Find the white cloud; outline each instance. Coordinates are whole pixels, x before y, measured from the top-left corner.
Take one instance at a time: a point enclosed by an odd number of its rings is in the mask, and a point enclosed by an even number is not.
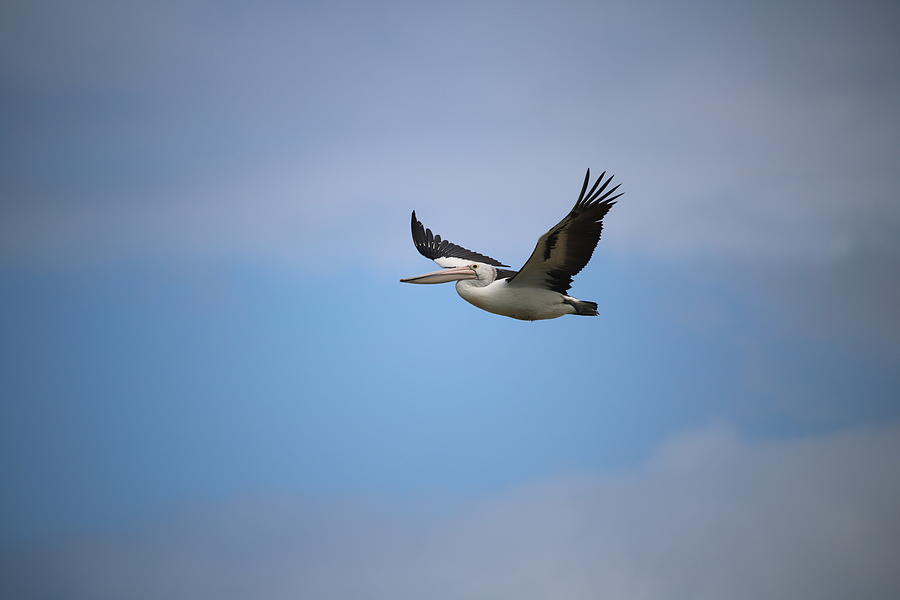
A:
[[[3,583],[7,597],[132,598],[260,597],[273,598],[561,598],[710,599],[894,597],[900,592],[900,577],[894,563],[900,549],[900,528],[895,511],[900,502],[900,476],[894,465],[900,455],[900,426],[854,430],[790,441],[747,442],[721,424],[670,440],[641,468],[612,475],[588,475],[545,481],[467,503],[403,513],[387,504],[326,504],[286,498],[248,501],[190,512],[181,518],[121,535],[88,534],[68,542],[9,552]]]

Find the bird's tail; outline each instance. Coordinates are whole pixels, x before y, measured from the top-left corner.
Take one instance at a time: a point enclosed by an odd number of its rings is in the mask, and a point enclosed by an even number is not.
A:
[[[594,302],[580,300],[573,298],[566,298],[565,302],[571,305],[575,310],[575,315],[590,316],[598,316],[598,304]]]

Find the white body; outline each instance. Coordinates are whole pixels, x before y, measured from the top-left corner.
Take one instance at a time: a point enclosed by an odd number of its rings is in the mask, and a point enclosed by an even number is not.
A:
[[[566,303],[565,299],[575,300],[554,291],[544,289],[509,286],[506,279],[501,279],[484,286],[477,280],[462,280],[456,282],[456,290],[463,299],[481,309],[496,314],[529,321],[551,319],[576,312],[573,305]]]
[[[557,318],[568,314],[597,315],[595,303],[582,301],[550,289],[521,284],[517,281],[511,285],[508,278],[497,279],[498,271],[494,266],[485,263],[469,262],[456,258],[441,257],[435,261],[444,268],[439,271],[400,280],[407,283],[431,284],[455,281],[458,294],[469,303],[488,312],[521,320],[533,321]]]

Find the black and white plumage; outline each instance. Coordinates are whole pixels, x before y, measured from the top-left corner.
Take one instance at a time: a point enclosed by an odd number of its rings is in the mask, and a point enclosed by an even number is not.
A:
[[[510,284],[520,286],[540,286],[564,294],[570,289],[573,277],[579,273],[589,261],[601,236],[603,224],[602,220],[623,193],[613,195],[619,188],[620,184],[606,190],[612,180],[612,175],[604,181],[605,172],[600,175],[589,192],[585,194],[590,178],[590,172],[588,168],[577,203],[564,218],[540,238],[531,256],[519,272],[511,279]]]
[[[462,247],[447,240],[442,240],[441,235],[433,235],[431,230],[424,227],[421,221],[417,220],[415,211],[412,211],[411,220],[411,227],[413,240],[418,252],[427,258],[434,260],[442,258],[458,258],[467,261],[474,261],[501,267],[508,266],[495,259]]]
[[[413,241],[420,254],[436,262],[443,267],[452,267],[473,262],[490,265],[497,267],[508,267],[499,261],[487,256],[467,249],[446,240],[442,240],[441,235],[433,235],[430,229],[425,228],[421,221],[416,218],[415,211],[412,211],[411,224]],[[497,268],[497,278],[505,278],[514,275],[516,271],[501,268]]]
[[[569,314],[596,316],[597,303],[579,300],[567,295],[573,279],[590,260],[602,233],[603,219],[622,193],[615,194],[620,185],[609,187],[613,177],[602,172],[588,192],[590,173],[588,169],[577,201],[568,214],[540,238],[530,258],[518,272],[499,268],[506,266],[491,257],[469,250],[433,234],[412,214],[412,235],[415,246],[422,255],[435,261],[443,270],[400,281],[411,283],[439,283],[455,281],[458,293],[467,301],[487,311],[524,320],[550,319]]]

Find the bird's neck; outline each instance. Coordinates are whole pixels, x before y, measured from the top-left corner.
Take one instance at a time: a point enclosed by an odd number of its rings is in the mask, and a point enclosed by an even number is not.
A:
[[[460,280],[456,282],[456,287],[457,291],[461,293],[462,290],[477,288],[481,288],[486,286],[493,282],[489,281],[484,281],[480,279],[472,279],[468,280]]]

